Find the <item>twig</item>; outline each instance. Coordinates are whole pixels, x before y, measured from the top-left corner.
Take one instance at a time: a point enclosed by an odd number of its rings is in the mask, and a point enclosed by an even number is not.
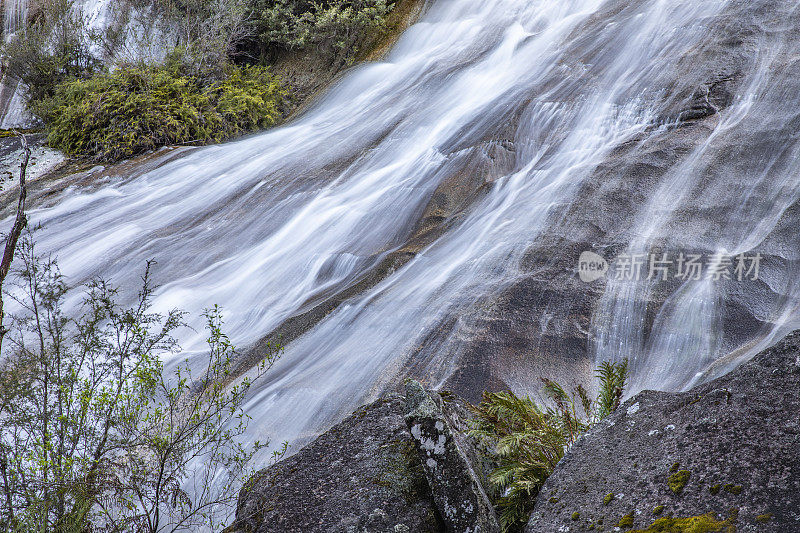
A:
[[[15,221],[6,239],[2,260],[0,262],[0,354],[1,352],[3,339],[8,330],[3,324],[4,313],[3,309],[2,288],[3,283],[10,270],[11,265],[20,235],[27,225],[27,219],[25,213],[25,203],[27,194],[26,181],[26,173],[31,153],[26,136],[22,133],[20,136],[23,152],[23,160],[20,167],[20,179],[19,177],[20,188],[19,197]]]

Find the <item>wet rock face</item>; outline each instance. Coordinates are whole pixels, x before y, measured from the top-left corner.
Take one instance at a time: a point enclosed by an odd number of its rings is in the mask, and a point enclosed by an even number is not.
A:
[[[491,504],[482,486],[478,473],[473,469],[472,464],[478,464],[473,456],[472,461],[457,437],[442,409],[440,397],[431,395],[416,381],[410,381],[406,388],[406,420],[423,464],[423,468],[434,498],[448,532],[461,533],[499,533],[500,529]]]
[[[235,523],[227,531],[242,533],[310,533],[413,533],[437,532],[444,530],[438,517],[414,443],[403,418],[403,398],[391,395],[362,408],[294,455],[260,472],[250,480],[240,494]]]
[[[697,253],[709,258],[721,247],[763,254],[763,271],[775,282],[720,283],[718,287],[719,347],[707,355],[710,361],[743,348],[770,328],[781,302],[793,299],[787,288],[797,264],[797,231],[798,209],[792,193],[774,194],[796,134],[796,108],[781,102],[786,98],[796,99],[797,73],[798,13],[787,4],[773,0],[735,0],[703,22],[707,35],[684,55],[675,54],[647,76],[657,114],[650,129],[614,148],[580,185],[566,204],[554,206],[550,222],[530,246],[514,280],[461,313],[455,324],[442,323],[440,337],[429,336],[412,375],[436,382],[475,402],[482,388],[497,390],[505,387],[534,394],[539,375],[565,383],[589,381],[596,357],[630,356],[633,375],[645,388],[656,386],[649,376],[663,352],[655,346],[670,334],[685,335],[679,328],[658,328],[657,317],[672,313],[665,303],[679,291],[680,284],[660,284],[651,289],[615,293],[603,279],[587,285],[576,278],[577,259],[583,251],[592,251],[612,260],[650,231],[649,251]],[[600,63],[607,46],[594,42],[608,22],[619,23],[643,3],[611,0],[575,33],[577,37],[564,52],[563,61],[575,72],[584,64]],[[774,81],[763,87],[744,121],[730,126],[738,107],[762,76],[758,67],[767,48],[775,54],[770,67]],[[618,344],[597,339],[627,320],[641,325],[628,354],[613,351]],[[674,390],[685,386],[694,372],[682,375],[677,371],[658,376],[658,386]],[[438,354],[447,353],[450,375],[428,377]],[[775,220],[775,225],[765,224],[756,249],[744,237],[765,220]],[[520,141],[505,123],[497,136],[512,144]],[[636,300],[622,312],[612,314],[613,304],[628,298]],[[731,368],[725,364],[709,370],[710,379]],[[650,227],[651,220],[661,216],[664,222]]]
[[[594,428],[573,446],[543,487],[526,533],[551,533],[557,531],[616,531],[615,527],[646,529],[660,517],[687,518],[715,512],[719,521],[729,520],[740,533],[753,531],[786,532],[800,531],[800,350],[800,332],[796,332],[730,374],[685,393],[662,393],[646,391],[626,402],[616,413]]]

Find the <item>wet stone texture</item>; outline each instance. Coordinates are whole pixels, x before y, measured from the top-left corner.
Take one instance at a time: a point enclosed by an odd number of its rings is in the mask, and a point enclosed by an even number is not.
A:
[[[800,532],[800,332],[794,333],[726,376],[683,393],[642,392],[626,402],[618,411],[578,440],[544,485],[526,533],[646,530],[662,517],[685,518],[714,513],[720,522],[728,520],[738,532]]]

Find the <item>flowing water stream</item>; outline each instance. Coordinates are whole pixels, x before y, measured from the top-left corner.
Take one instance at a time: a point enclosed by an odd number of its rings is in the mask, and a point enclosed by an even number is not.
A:
[[[444,383],[460,363],[457,350],[432,350],[420,364],[413,356],[447,322],[449,334],[475,326],[464,317],[525,276],[525,255],[557,229],[566,234],[582,232],[587,218],[608,221],[610,209],[591,211],[586,190],[601,165],[613,165],[622,149],[645,160],[649,144],[671,136],[694,136],[672,166],[649,183],[648,194],[630,203],[623,172],[605,184],[622,192],[618,203],[628,205],[626,238],[615,240],[617,254],[649,253],[654,246],[673,251],[765,253],[761,281],[746,285],[702,279],[661,287],[654,281],[607,281],[592,308],[585,356],[590,361],[630,358],[634,369],[632,393],[643,388],[678,389],[731,367],[797,323],[795,235],[784,230],[786,216],[800,195],[798,140],[780,136],[793,118],[768,115],[771,72],[785,52],[779,39],[745,61],[729,103],[701,126],[677,129],[671,113],[707,80],[692,78],[692,61],[702,62],[716,20],[745,5],[728,0],[437,0],[384,61],[356,67],[302,116],[288,125],[238,141],[196,150],[140,177],[113,180],[92,189],[73,188],[30,212],[32,222],[42,224],[37,246],[58,256],[62,271],[75,284],[100,274],[132,294],[147,259],[157,258],[157,309],[181,307],[194,315],[215,302],[225,309],[226,331],[239,347],[250,347],[284,322],[369,274],[383,258],[403,247],[438,188],[464,170],[467,159],[480,157],[490,169],[483,191],[435,238],[405,263],[339,305],[287,345],[283,358],[256,386],[245,407],[252,418],[248,438],[298,441],[316,433],[396,382],[413,363],[432,385]],[[747,133],[775,132],[783,141],[743,162],[729,147],[748,143]],[[202,360],[202,322],[180,339],[197,364]],[[751,317],[749,331],[735,331],[738,316]],[[513,382],[517,388],[533,391],[538,384]],[[577,268],[578,256],[562,250]],[[747,179],[726,181],[732,172]],[[534,328],[542,317],[530,315]]]

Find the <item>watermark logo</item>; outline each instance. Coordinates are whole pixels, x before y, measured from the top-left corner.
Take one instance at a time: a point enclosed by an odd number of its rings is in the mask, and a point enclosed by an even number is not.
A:
[[[580,278],[583,282],[590,283],[605,277],[609,269],[609,264],[607,260],[594,252],[586,251],[581,254],[579,261],[578,271]]]
[[[581,254],[578,263],[578,274],[583,282],[590,283],[606,277],[618,281],[639,281],[644,280],[667,281],[671,279],[682,281],[699,280],[722,281],[720,280],[755,281],[759,280],[760,272],[763,256],[759,253],[752,255],[739,254],[734,256],[720,252],[709,256],[687,253],[678,253],[622,254],[611,263],[601,256],[593,252],[587,251]]]

